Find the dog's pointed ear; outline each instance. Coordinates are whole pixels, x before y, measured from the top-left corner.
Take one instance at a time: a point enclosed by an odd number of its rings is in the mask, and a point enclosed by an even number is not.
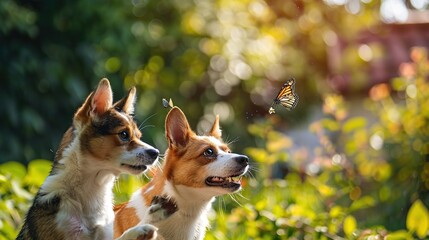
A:
[[[212,127],[209,133],[209,135],[214,137],[218,139],[221,139],[221,135],[222,136],[220,127],[219,122],[219,115],[216,115],[216,117]]]
[[[125,97],[114,104],[114,108],[118,110],[122,111],[128,114],[133,114],[135,109],[134,107],[136,100],[136,89],[137,88],[133,87],[129,89],[127,96],[125,96]]]
[[[113,94],[108,79],[104,78],[99,82],[99,84],[92,97],[90,114],[93,116],[99,116],[106,112],[108,109],[112,107],[113,98]]]
[[[169,112],[166,118],[165,126],[166,130],[166,137],[170,146],[185,146],[188,142],[191,135],[194,134],[190,127],[185,115],[178,107],[173,107]]]
[[[99,83],[97,89],[89,95],[82,106],[78,110],[75,115],[75,118],[82,120],[88,119],[90,117],[96,117],[101,115],[107,111],[112,106],[113,98],[113,94],[110,85],[109,81],[104,77]]]

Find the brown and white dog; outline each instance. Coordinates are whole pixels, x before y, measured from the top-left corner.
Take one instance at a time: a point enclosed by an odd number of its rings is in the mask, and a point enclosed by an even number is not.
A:
[[[134,106],[136,89],[131,87],[127,96],[114,104],[111,88],[108,79],[102,79],[96,90],[89,95],[84,103],[77,111],[74,116],[72,125],[64,135],[56,154],[52,169],[36,196],[17,239],[38,239],[49,240],[72,239],[113,239],[113,225],[114,219],[112,190],[116,176],[122,173],[140,174],[157,160],[160,151],[140,140],[141,134],[132,117]],[[151,236],[156,234],[154,226],[144,225],[136,230],[135,236],[147,234]]]
[[[147,223],[152,224],[158,228],[158,235],[160,239],[203,239],[209,223],[207,215],[216,196],[232,193],[241,189],[241,178],[249,168],[247,156],[232,153],[226,144],[222,141],[218,115],[209,134],[205,136],[199,136],[192,131],[184,114],[179,108],[174,107],[165,119],[166,135],[169,145],[162,168],[156,171],[153,179],[145,186],[133,194],[129,202],[115,207],[115,222],[114,226],[115,236],[119,236],[128,229],[139,224]],[[176,204],[172,214],[166,218],[154,219],[151,202],[160,195],[169,198]],[[163,210],[168,212],[168,205]]]

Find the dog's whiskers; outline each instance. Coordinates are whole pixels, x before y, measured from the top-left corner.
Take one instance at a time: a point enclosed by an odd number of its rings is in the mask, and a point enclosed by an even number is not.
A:
[[[240,192],[240,193],[235,194],[239,197],[241,197],[241,198],[246,200],[247,201],[251,200],[250,199],[246,197]]]
[[[252,172],[251,171],[247,171],[249,172],[245,175],[249,174],[248,175],[250,176],[248,177],[252,179],[256,179],[256,178]]]
[[[234,194],[228,194],[235,203],[236,203],[241,207],[243,207],[243,205],[236,199]]]
[[[226,204],[225,197],[224,199],[222,196],[221,201],[223,204],[221,205],[222,209],[221,207],[222,213],[221,211],[222,215],[225,211],[226,213]]]
[[[119,181],[119,179],[117,178],[114,183],[114,188],[117,192],[121,192]]]
[[[250,164],[249,165],[249,171],[247,172],[260,172],[260,171],[257,167],[257,166]]]
[[[218,208],[219,209],[218,214],[219,214],[223,216],[224,214],[225,211],[226,213],[226,203],[224,198],[223,197],[219,197]]]
[[[158,114],[156,113],[153,114],[149,116],[141,122],[138,128],[140,129],[138,130],[141,130],[145,128],[143,127],[142,129],[143,124],[145,124],[148,120]],[[147,125],[150,126],[154,126],[152,125]]]
[[[148,175],[147,175],[145,171],[143,174],[146,178],[146,179],[150,179]],[[141,179],[140,178],[140,180],[141,180]]]
[[[151,170],[152,168],[155,173],[157,170],[161,172],[163,172],[162,165],[161,161],[164,161],[163,157],[164,158],[162,155],[159,155],[159,160],[154,163],[151,167]]]
[[[225,143],[228,145],[232,144],[238,141],[239,139],[239,137],[237,137],[233,139],[230,140],[229,137],[226,137]]]
[[[142,127],[140,125],[139,127],[140,132],[141,131],[146,128],[149,127],[155,127],[155,125],[146,125]]]
[[[163,171],[162,164],[159,162],[157,162],[155,167],[161,171],[162,173]]]

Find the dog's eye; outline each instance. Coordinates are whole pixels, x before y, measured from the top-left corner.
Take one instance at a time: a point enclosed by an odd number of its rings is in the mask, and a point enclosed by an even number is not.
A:
[[[205,153],[203,153],[205,157],[214,157],[215,153],[215,152],[212,148],[208,148],[203,152]]]
[[[128,141],[130,140],[130,136],[128,132],[129,131],[123,131],[118,134],[120,139],[123,141]]]

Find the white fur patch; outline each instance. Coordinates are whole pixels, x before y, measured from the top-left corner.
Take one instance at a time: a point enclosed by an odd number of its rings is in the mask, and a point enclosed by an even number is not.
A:
[[[145,200],[142,196],[141,189],[139,189],[139,190],[133,193],[129,202],[126,206],[131,207],[135,209],[135,212],[139,220],[141,221],[145,219],[148,211]]]
[[[129,124],[129,120],[127,116],[126,118],[126,115],[124,113],[120,112],[119,113],[118,115],[123,119],[124,119],[127,124]]]
[[[56,216],[56,222],[57,228],[71,236],[79,236],[73,239],[113,239],[113,226],[114,214],[112,206],[113,198],[112,190],[115,178],[114,173],[106,169],[102,162],[90,158],[90,157],[79,154],[79,138],[75,138],[71,144],[63,151],[63,156],[59,163],[65,165],[59,168],[55,175],[48,176],[42,186],[40,191],[47,194],[41,197],[39,201],[47,201],[56,196],[61,198],[60,209]]]
[[[173,198],[178,206],[178,211],[166,219],[154,224],[155,226],[159,228],[158,233],[166,239],[203,239],[204,236],[209,223],[207,215],[211,208],[212,203],[215,199],[209,187],[205,188],[194,188],[181,185],[175,186],[167,181],[165,185],[163,193]]]
[[[153,184],[152,186],[151,186],[147,189],[145,189],[147,190],[143,193],[146,194],[153,190],[154,188]]]
[[[237,163],[233,160],[236,157],[240,156],[240,155],[232,153],[227,153],[220,150],[219,149],[217,159],[207,165],[207,172],[209,176],[217,176],[226,177],[230,175],[231,173],[231,169],[234,169],[234,167]]]

